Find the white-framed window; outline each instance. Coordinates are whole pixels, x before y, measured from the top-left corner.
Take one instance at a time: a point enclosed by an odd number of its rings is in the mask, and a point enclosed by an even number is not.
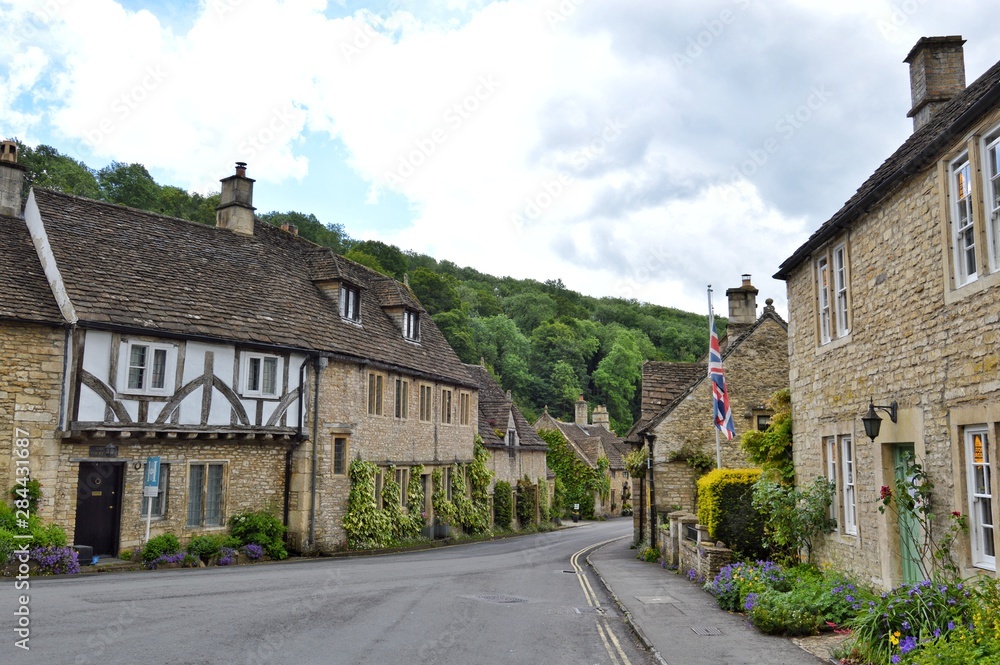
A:
[[[173,377],[176,367],[176,347],[172,345],[139,341],[129,341],[126,346],[125,361],[125,379],[123,392],[138,394],[164,395],[173,393]]]
[[[857,535],[855,481],[855,459],[852,435],[841,435],[840,441],[843,505],[843,525],[844,533],[850,535]]]
[[[396,468],[395,479],[397,484],[400,488],[399,502],[401,507],[406,507],[407,488],[409,480],[409,476],[410,470],[407,468]]]
[[[413,310],[406,309],[403,313],[403,334],[405,339],[413,341],[419,341],[419,313]]]
[[[395,379],[395,417],[401,419],[408,419],[408,381],[401,379]]]
[[[441,422],[445,424],[452,424],[452,390],[448,389],[442,389],[441,396]]]
[[[833,249],[833,271],[834,305],[836,328],[837,337],[845,337],[850,330],[849,323],[847,257],[847,250],[846,243],[841,243]]]
[[[828,258],[822,255],[816,262],[817,298],[818,316],[820,340],[821,344],[828,344],[831,340],[831,324],[829,270]]]
[[[243,353],[243,387],[242,394],[247,396],[264,397],[277,397],[280,392],[280,380],[282,364],[280,357],[271,355],[256,353]]]
[[[960,287],[977,279],[976,238],[973,205],[973,191],[971,175],[971,165],[969,161],[968,152],[964,154],[952,162],[949,169],[951,204],[950,208],[951,222],[951,237],[954,255],[954,278],[956,287]]]
[[[383,415],[383,398],[384,378],[381,374],[369,373],[368,378],[368,413],[371,415]]]
[[[512,428],[507,430],[505,441],[506,445],[510,446],[514,446],[518,444],[517,434],[515,429]]]
[[[141,506],[141,516],[144,520],[150,512],[153,519],[158,519],[166,517],[169,481],[170,464],[160,464],[159,471],[159,482],[157,492],[157,496],[150,501],[147,497],[143,496]],[[146,474],[146,466],[144,463],[143,468],[143,478]]]
[[[348,471],[348,439],[345,437],[334,437],[333,444],[333,475],[346,475]]]
[[[460,425],[469,425],[471,421],[471,411],[470,407],[471,403],[471,397],[469,393],[464,393],[460,393]]]
[[[188,507],[186,523],[188,527],[213,526],[223,526],[225,522],[224,514],[225,492],[224,481],[225,463],[190,463],[188,469]]]
[[[352,285],[345,284],[341,284],[339,298],[339,308],[341,317],[351,321],[360,321],[360,289]]]
[[[989,262],[989,267],[992,272],[1000,271],[1000,128],[984,139],[983,157],[985,161],[983,172],[985,197],[985,210],[988,218],[987,235]]]
[[[421,385],[419,388],[419,420],[423,422],[430,422],[432,419],[432,388],[428,385]]]
[[[988,428],[984,425],[966,427],[964,432],[968,491],[969,495],[969,523],[973,565],[991,570],[996,570],[994,534],[994,526],[992,506],[991,455],[988,437]]]
[[[836,438],[832,436],[823,438],[823,444],[826,472],[826,479],[833,484],[834,487],[838,487],[837,466],[836,458],[837,452]],[[828,514],[831,519],[836,521],[838,517],[839,492],[835,491],[833,499],[829,508]]]

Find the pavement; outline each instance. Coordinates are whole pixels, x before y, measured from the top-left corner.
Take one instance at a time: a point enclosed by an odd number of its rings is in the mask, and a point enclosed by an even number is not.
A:
[[[744,616],[721,610],[712,596],[685,576],[662,568],[659,564],[643,562],[636,558],[636,550],[630,548],[630,537],[599,547],[587,557],[588,562],[606,587],[639,638],[662,665],[816,665],[820,663],[838,663],[828,655],[831,648],[841,637],[837,635],[827,634],[815,637],[793,639],[764,635],[750,625]]]

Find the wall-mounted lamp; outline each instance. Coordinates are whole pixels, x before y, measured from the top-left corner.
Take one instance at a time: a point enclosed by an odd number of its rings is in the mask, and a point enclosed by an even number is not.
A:
[[[893,423],[897,423],[897,402],[893,401],[887,406],[874,405],[871,397],[869,408],[866,414],[862,419],[866,435],[870,438],[873,443],[880,433],[881,419],[876,413],[876,409],[880,409],[888,413],[890,419]]]

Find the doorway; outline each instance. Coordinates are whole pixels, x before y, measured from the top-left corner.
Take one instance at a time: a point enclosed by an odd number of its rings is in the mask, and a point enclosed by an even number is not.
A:
[[[902,582],[909,584],[920,582],[924,577],[921,571],[919,550],[919,546],[922,536],[917,520],[916,515],[909,511],[897,510],[902,572]],[[896,480],[905,480],[907,486],[911,486],[913,478],[912,474],[908,474],[908,467],[907,460],[914,460],[914,447],[912,443],[903,443],[893,445],[894,476]]]
[[[123,463],[103,462],[80,462],[74,544],[92,546],[94,555],[117,555],[120,533],[123,480]]]

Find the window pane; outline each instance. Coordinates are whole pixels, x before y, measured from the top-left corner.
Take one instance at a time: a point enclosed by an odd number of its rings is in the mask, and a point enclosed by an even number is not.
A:
[[[346,452],[347,442],[346,438],[338,438],[340,437],[334,439],[334,474],[343,475],[346,470]]]
[[[249,391],[256,392],[260,390],[260,368],[261,358],[252,357],[248,359],[246,386],[246,390]]]
[[[188,509],[187,526],[200,526],[202,518],[203,508],[204,465],[199,464],[189,466]]]
[[[261,392],[267,395],[273,395],[277,394],[277,380],[278,358],[270,357],[263,360],[263,372]]]
[[[139,390],[145,388],[145,371],[147,346],[133,345],[130,350],[128,388]]]
[[[223,466],[219,464],[208,465],[208,477],[205,510],[205,526],[222,526],[222,476]]]
[[[161,390],[165,387],[166,361],[167,353],[166,349],[155,349],[153,352],[153,363],[151,381],[151,388]]]

